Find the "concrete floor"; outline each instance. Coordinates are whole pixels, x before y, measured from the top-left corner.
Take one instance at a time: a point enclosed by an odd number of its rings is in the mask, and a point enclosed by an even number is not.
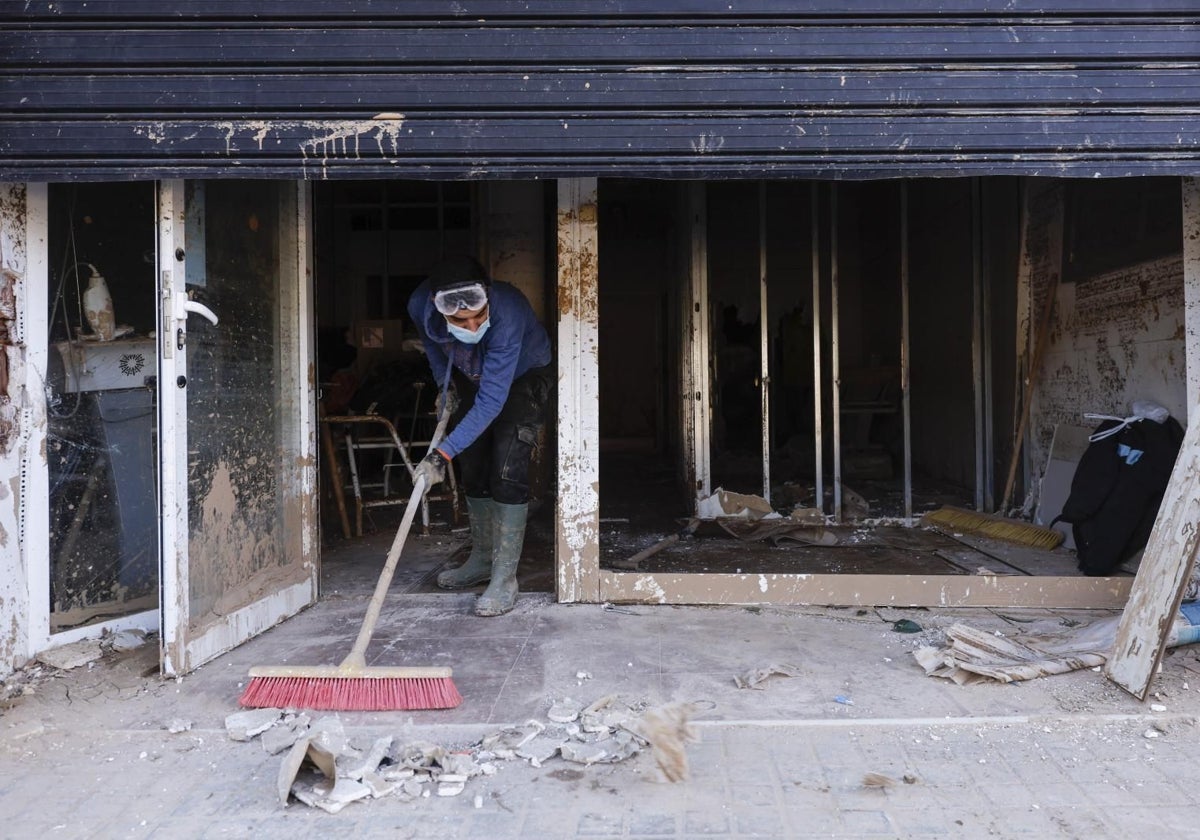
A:
[[[613,693],[638,704],[696,701],[698,742],[687,747],[691,778],[673,785],[662,780],[648,751],[616,764],[584,766],[554,758],[539,768],[519,760],[500,763],[496,775],[471,779],[463,796],[402,801],[394,797],[353,803],[335,816],[297,803],[281,806],[275,788],[282,757],[267,755],[256,741],[232,742],[223,731],[252,664],[336,664],[349,649],[391,538],[383,529],[375,538],[327,551],[322,599],[316,606],[177,681],[155,676],[153,646],[119,654],[74,670],[20,674],[30,692],[0,713],[0,835],[8,837],[292,837],[331,832],[410,837],[1123,837],[1142,831],[1193,832],[1200,782],[1194,759],[1195,726],[1200,717],[1200,660],[1194,647],[1175,648],[1154,680],[1151,703],[1138,702],[1091,669],[1017,684],[961,686],[926,676],[911,654],[919,645],[942,643],[946,627],[960,620],[1004,635],[1066,629],[1109,613],[1032,610],[949,611],[817,608],[558,605],[547,592],[523,595],[513,613],[488,620],[471,615],[473,593],[429,593],[429,580],[454,552],[462,536],[444,534],[410,540],[368,653],[372,665],[449,665],[465,701],[455,710],[338,713],[350,734],[365,740],[384,734],[467,752],[489,731],[545,718],[552,704],[567,699],[586,704]],[[768,664],[792,664],[797,676],[771,678],[761,690],[738,689],[733,677]],[[894,631],[900,617],[921,625],[917,634]],[[883,774],[891,785],[863,784],[867,773]]]

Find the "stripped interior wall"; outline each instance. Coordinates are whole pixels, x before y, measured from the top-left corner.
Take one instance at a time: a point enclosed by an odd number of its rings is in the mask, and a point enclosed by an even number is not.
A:
[[[1030,386],[1033,397],[1028,453],[1029,491],[1025,499],[1026,510],[1037,501],[1038,482],[1044,470],[1056,428],[1061,424],[1093,428],[1099,421],[1084,418],[1085,412],[1128,417],[1136,400],[1149,400],[1166,407],[1181,424],[1187,425],[1187,364],[1180,192],[1178,179],[1136,179],[1126,184],[1109,183],[1101,196],[1090,182],[1059,181],[1031,188],[1025,240],[1028,338],[1033,356],[1047,296],[1053,289],[1054,299],[1038,374]]]

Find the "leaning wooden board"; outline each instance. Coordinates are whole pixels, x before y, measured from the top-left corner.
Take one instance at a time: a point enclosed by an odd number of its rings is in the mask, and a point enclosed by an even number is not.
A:
[[[1170,628],[1180,604],[1200,546],[1200,411],[1194,411],[1175,465],[1149,541],[1145,550],[1119,625],[1113,651],[1104,671],[1113,682],[1140,699],[1145,699],[1152,676],[1161,660]]]

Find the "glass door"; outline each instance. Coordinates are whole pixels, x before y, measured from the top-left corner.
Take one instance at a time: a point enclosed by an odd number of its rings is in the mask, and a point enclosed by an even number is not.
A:
[[[159,342],[162,539],[162,665],[164,673],[185,673],[314,602],[317,594],[318,552],[315,489],[315,440],[311,390],[310,289],[307,246],[308,190],[291,182],[225,181],[170,181],[159,185]]]
[[[153,627],[151,615],[158,606],[159,565],[156,436],[155,191],[152,183],[50,184],[47,191],[46,237],[48,289],[43,350],[45,362],[46,546],[48,550],[48,597],[37,606],[48,608],[48,635],[61,641],[119,623]]]

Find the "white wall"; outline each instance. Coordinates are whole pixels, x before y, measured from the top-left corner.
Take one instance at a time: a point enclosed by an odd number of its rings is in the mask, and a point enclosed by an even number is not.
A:
[[[21,464],[25,449],[23,425],[26,421],[25,366],[23,319],[18,317],[25,305],[27,260],[26,205],[26,188],[24,184],[0,183],[0,355],[0,443],[0,676],[23,664],[29,650],[29,590],[21,545],[20,522],[22,491]]]

